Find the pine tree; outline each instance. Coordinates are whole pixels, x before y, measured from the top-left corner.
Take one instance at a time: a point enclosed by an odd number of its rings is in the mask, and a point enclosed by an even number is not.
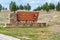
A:
[[[10,5],[10,10],[13,11],[14,11],[14,14],[17,9],[16,3],[15,2],[11,2]]]
[[[2,5],[0,3],[0,13],[2,9]]]

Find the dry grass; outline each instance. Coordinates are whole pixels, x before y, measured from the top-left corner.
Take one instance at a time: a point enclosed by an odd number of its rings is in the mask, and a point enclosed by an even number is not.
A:
[[[46,27],[46,28],[44,27],[44,28],[33,28],[32,26],[31,28],[0,28],[0,33],[5,34],[5,35],[9,35],[9,36],[17,37],[17,38],[20,38],[21,40],[27,40],[28,38],[29,40],[60,40],[60,35],[56,32],[54,31],[48,30],[51,29],[52,26],[51,27]],[[59,33],[60,33],[60,30]],[[53,27],[53,28],[55,28]],[[53,29],[54,30],[54,29]]]
[[[0,14],[0,24],[2,24],[3,22],[3,24],[8,22],[9,18],[8,20],[9,16],[10,12],[11,13],[10,11],[1,11]]]

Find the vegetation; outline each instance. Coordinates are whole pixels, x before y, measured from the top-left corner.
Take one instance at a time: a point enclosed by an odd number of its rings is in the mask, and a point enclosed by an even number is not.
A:
[[[31,8],[31,7],[28,2],[27,6],[27,10],[30,10]]]
[[[60,3],[59,1],[56,7],[56,10],[59,11],[60,11]]]
[[[30,10],[31,8],[32,7],[28,4],[24,6],[24,10]]]
[[[55,9],[55,5],[52,3],[51,3],[48,5],[47,1],[46,3],[41,6],[42,7],[38,6],[36,9],[33,10],[36,11],[44,10],[48,11],[54,9]]]
[[[60,2],[58,2],[58,3],[55,8],[55,5],[52,3],[48,4],[47,2],[41,6],[39,6],[35,9],[33,10],[35,11],[46,10],[47,11],[51,10],[55,10],[56,9],[58,11],[60,11]],[[15,2],[11,1],[10,6],[9,4],[9,8],[10,10],[15,12],[15,11],[19,9],[22,10],[31,10],[31,7],[28,2],[27,5],[22,5],[22,4],[19,6],[17,6]],[[0,11],[3,10],[7,10],[7,8],[2,7],[1,3],[0,6]]]
[[[2,5],[0,3],[0,13],[2,9]]]
[[[24,8],[23,5],[20,5],[19,8],[21,10],[25,9]]]
[[[24,5],[17,6],[16,3],[11,1],[10,6],[9,6],[11,11],[14,11],[15,13],[15,11],[20,9],[21,10],[30,10],[31,9],[31,5],[30,7],[29,2],[28,4],[23,6]]]
[[[43,10],[49,11],[48,3],[45,3],[42,7]]]
[[[54,10],[57,9],[55,10],[60,11],[60,2],[58,2],[58,4],[56,6],[52,3],[48,4],[47,2],[41,6],[36,7],[38,8],[33,9],[33,11],[37,11],[44,10],[48,11],[50,10]],[[31,10],[31,7],[29,3],[26,4],[28,5],[22,5],[22,4],[19,6],[17,6],[15,2],[11,1],[11,4],[10,2],[9,8],[10,10],[15,12],[15,11],[20,9],[21,10]],[[1,3],[0,6],[0,11],[3,10],[7,10],[7,8],[2,7]]]
[[[14,11],[14,14],[17,9],[16,3],[11,1],[10,6],[9,6],[11,11]]]
[[[24,6],[24,10],[27,10],[27,6],[25,4]]]
[[[22,40],[60,40],[60,35],[57,34],[47,30],[47,28],[0,28],[0,33],[3,34],[11,36],[16,37]],[[24,38],[23,39],[23,37],[24,37]]]
[[[55,9],[55,5],[52,3],[49,4],[49,9],[52,10],[53,9],[54,10]]]
[[[58,3],[55,8],[55,5],[52,3],[49,4],[49,6],[47,2],[41,6],[39,6],[35,9],[33,10],[35,11],[46,10],[47,11],[51,10],[55,10],[56,9],[58,11],[60,11],[60,2],[58,2]]]
[[[33,10],[36,11],[40,11],[41,9],[41,7],[39,6],[35,9]]]
[[[2,6],[2,10],[7,10],[7,8],[3,7]]]
[[[47,2],[45,4],[40,7],[39,5],[35,10],[34,8],[34,11],[38,11],[43,10],[49,11],[49,6]]]

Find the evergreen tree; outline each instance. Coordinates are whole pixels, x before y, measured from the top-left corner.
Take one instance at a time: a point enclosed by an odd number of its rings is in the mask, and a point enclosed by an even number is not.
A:
[[[24,9],[22,4],[21,6],[20,4],[19,9],[22,10]]]
[[[49,11],[49,7],[48,3],[45,3],[42,7],[43,10]]]
[[[40,11],[41,9],[41,7],[39,6],[35,9],[33,10],[36,11]]]
[[[31,8],[32,7],[28,4],[24,6],[25,11],[26,10],[30,10]]]
[[[31,7],[28,2],[27,6],[27,10],[30,10],[31,8]]]
[[[2,5],[0,3],[0,13],[2,9]]]
[[[56,10],[59,11],[60,11],[60,3],[59,1],[56,7]]]
[[[49,7],[50,10],[55,9],[55,5],[51,3],[50,2]]]
[[[25,9],[23,10],[27,10],[27,6],[25,4],[23,8]]]
[[[10,6],[10,10],[13,11],[14,11],[14,14],[17,9],[16,3],[11,1]]]

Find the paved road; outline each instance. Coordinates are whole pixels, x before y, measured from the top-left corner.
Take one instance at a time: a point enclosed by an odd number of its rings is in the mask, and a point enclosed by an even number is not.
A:
[[[3,35],[5,34],[0,34],[0,40],[21,40],[10,36]]]

